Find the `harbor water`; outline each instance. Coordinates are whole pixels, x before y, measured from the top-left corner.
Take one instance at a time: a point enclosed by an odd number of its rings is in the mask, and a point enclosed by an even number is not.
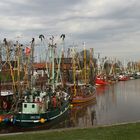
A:
[[[7,128],[8,127],[0,127],[0,133],[6,133],[13,132],[39,130],[47,129],[51,129],[75,127],[86,127],[97,126],[108,125],[127,122],[135,122],[140,120],[140,79],[135,79],[137,80],[121,81],[114,84],[103,86],[98,86],[96,90],[96,102],[95,100],[91,102],[84,104],[80,106],[71,106],[70,110],[60,118],[52,122],[44,124],[41,126],[32,127],[28,128],[20,128],[16,126],[12,126],[12,125]]]

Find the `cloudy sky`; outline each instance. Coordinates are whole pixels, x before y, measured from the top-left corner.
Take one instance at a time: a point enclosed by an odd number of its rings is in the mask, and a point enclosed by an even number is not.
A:
[[[30,41],[32,37],[38,38],[38,34],[43,34],[46,36],[52,35],[57,36],[61,35],[62,33],[66,34],[66,45],[68,46],[73,43],[81,47],[82,42],[86,42],[86,47],[89,48],[93,47],[95,51],[95,54],[99,53],[103,56],[117,57],[120,58],[127,57],[125,58],[140,60],[140,0],[0,0],[0,38],[2,41],[5,36],[9,39],[15,39],[18,37],[23,38]]]

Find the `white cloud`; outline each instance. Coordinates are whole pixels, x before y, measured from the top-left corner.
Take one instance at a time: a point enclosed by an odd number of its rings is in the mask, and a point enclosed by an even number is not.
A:
[[[35,18],[31,18],[27,17],[27,18],[14,17],[10,18],[12,17],[1,17],[0,27],[6,30],[10,30],[8,31],[12,30],[13,31],[20,30],[22,31],[30,29],[40,29],[44,26],[41,25],[43,24],[37,21],[39,20]]]
[[[81,41],[85,40],[90,47],[94,46],[95,50],[106,53],[108,55],[117,55],[119,56],[125,54],[130,56],[134,57],[138,54],[139,48],[139,36],[140,24],[139,26],[140,18],[140,10],[139,8],[140,4],[140,0],[99,0],[81,0],[77,1],[73,0],[69,1],[69,0],[21,0],[0,0],[0,13],[1,23],[0,21],[1,38],[6,36],[22,36],[30,39],[33,36],[37,36],[41,33],[46,34],[58,34],[65,33],[68,37],[69,41],[73,42],[73,40]]]

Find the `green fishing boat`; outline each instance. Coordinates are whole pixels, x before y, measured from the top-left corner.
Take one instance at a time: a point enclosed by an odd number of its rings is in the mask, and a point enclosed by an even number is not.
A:
[[[18,106],[18,112],[15,112],[13,120],[14,120],[15,124],[20,125],[28,125],[35,124],[35,125],[44,123],[50,121],[51,121],[63,115],[69,108],[69,101],[70,97],[69,95],[63,87],[63,83],[59,79],[61,78],[60,73],[60,69],[61,53],[60,53],[57,65],[58,65],[57,69],[55,69],[55,64],[54,59],[55,61],[56,44],[53,43],[53,41],[54,37],[52,35],[52,37],[51,39],[50,37],[51,43],[48,44],[49,59],[48,57],[49,62],[49,66],[46,66],[47,68],[48,81],[42,89],[39,89],[33,86],[32,86],[28,89],[26,89],[23,93],[23,97],[21,102]],[[44,41],[44,36],[42,35],[40,35],[41,41]],[[60,36],[62,37],[62,41],[64,41],[64,36]]]

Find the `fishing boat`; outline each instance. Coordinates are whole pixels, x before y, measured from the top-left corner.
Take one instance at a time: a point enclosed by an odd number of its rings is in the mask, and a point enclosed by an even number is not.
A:
[[[12,79],[13,73],[12,69],[10,72],[10,69],[14,63],[13,59],[12,61],[12,55],[11,57],[10,53],[12,49],[12,44],[6,40],[6,37],[4,40],[4,44],[1,44],[0,53],[0,124],[3,124],[11,122],[13,119],[13,113],[12,109],[14,102],[14,93],[12,89],[13,87],[14,89],[12,82],[11,83]]]
[[[96,86],[102,86],[110,84],[105,80],[104,80],[100,77],[96,77],[96,81],[94,82],[96,82]]]
[[[125,81],[129,80],[129,76],[125,74],[121,74],[118,76],[118,80],[121,81]]]
[[[109,84],[109,82],[107,80],[107,72],[105,68],[106,65],[108,61],[107,57],[101,59],[100,57],[100,53],[98,53],[97,64],[97,74],[95,82],[96,86],[104,86]]]
[[[56,91],[52,91],[52,89],[49,89],[49,90],[45,92],[35,91],[31,94],[33,95],[25,96],[25,98],[21,105],[21,109],[18,113],[14,115],[14,118],[16,123],[21,125],[27,123],[25,124],[33,123],[37,124],[38,123],[44,123],[48,121],[50,121],[60,116],[66,112],[68,110],[69,106],[69,97],[67,93],[63,91],[60,92]],[[37,95],[34,94],[38,93],[37,94]],[[60,93],[61,95],[61,96],[59,95]]]
[[[11,110],[13,97],[13,93],[10,91],[1,91],[0,98],[0,123],[4,123],[2,122],[6,123],[10,123],[8,122],[12,121],[13,117],[13,114]]]
[[[87,85],[88,84],[84,84],[80,85],[79,83],[76,88],[73,86],[69,87],[71,88],[70,91],[71,89],[71,94],[74,93],[75,93],[72,97],[72,103],[75,104],[79,104],[91,101],[91,100],[95,100],[96,98],[96,93],[95,95],[96,90],[97,89],[93,86],[89,84]]]
[[[18,112],[14,113],[14,119],[13,117],[15,124],[20,125],[28,125],[28,126],[32,124],[35,125],[51,121],[63,115],[69,108],[69,99],[70,97],[68,93],[64,89],[62,85],[63,85],[61,81],[59,81],[60,77],[60,62],[58,62],[58,67],[56,71],[55,67],[55,63],[54,61],[56,54],[55,55],[56,49],[56,44],[53,43],[54,39],[53,35],[50,39],[52,41],[48,45],[49,66],[46,66],[47,68],[48,81],[42,89],[37,89],[36,87],[32,86],[25,90],[24,91],[22,101],[18,106]],[[41,41],[44,41],[43,44],[45,41],[45,39],[43,35],[40,35]],[[34,50],[34,42],[32,42],[31,47],[31,51]],[[61,61],[61,52],[59,56],[59,61]],[[64,41],[64,35],[60,37],[62,37],[62,41]],[[33,53],[34,52],[30,53],[33,54]]]
[[[68,81],[66,82],[66,86],[67,86],[70,92],[71,98],[71,102],[74,104],[80,104],[88,102],[96,99],[96,93],[95,82],[93,85],[93,71],[91,70],[95,69],[91,65],[89,69],[89,67],[87,67],[86,56],[86,50],[83,51],[84,57],[82,59],[82,63],[84,63],[84,65],[83,70],[80,66],[80,63],[78,58],[76,57],[75,50],[73,50],[72,65],[72,69],[70,69],[66,72],[68,72]],[[90,65],[91,63],[92,64],[91,62],[90,60]]]

